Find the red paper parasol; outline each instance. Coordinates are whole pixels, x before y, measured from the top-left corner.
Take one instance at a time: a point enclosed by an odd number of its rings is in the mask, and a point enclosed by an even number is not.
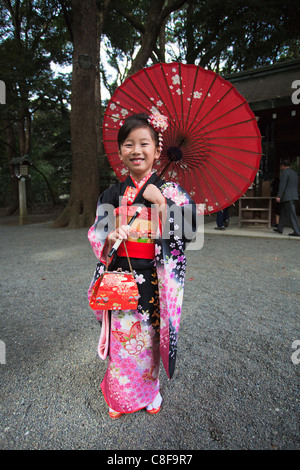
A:
[[[133,113],[146,112],[150,114],[158,112],[168,117],[169,127],[163,134],[163,147],[161,156],[154,168],[161,177],[178,183],[187,190],[196,203],[204,204],[204,214],[216,212],[229,206],[243,195],[254,180],[259,167],[261,152],[261,137],[255,117],[244,97],[240,95],[234,86],[214,72],[206,70],[198,66],[178,63],[161,63],[141,70],[127,79],[117,89],[109,102],[104,116],[103,133],[105,150],[111,165],[119,179],[123,181],[129,173],[119,158],[118,151],[117,136],[121,121]]]

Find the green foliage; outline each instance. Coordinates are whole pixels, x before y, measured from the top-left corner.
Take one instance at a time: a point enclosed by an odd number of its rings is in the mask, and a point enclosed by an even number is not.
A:
[[[225,2],[218,0],[194,0],[188,2],[183,9],[173,15],[173,37],[177,38],[179,51],[177,56],[173,56],[173,60],[179,60],[197,64],[217,71],[222,70],[223,73],[231,73],[274,63],[279,60],[299,57],[300,30],[299,21],[299,3],[291,0],[272,0],[265,2],[258,0],[230,0]]]
[[[10,205],[12,198],[11,189],[11,178],[9,169],[7,165],[6,166],[7,161],[6,156],[6,146],[0,140],[0,206],[4,207]]]
[[[118,8],[120,4],[119,0],[113,0],[110,5],[110,10],[108,15],[106,16],[103,31],[104,35],[108,38],[111,46],[114,50],[120,52],[118,53],[126,54],[134,49],[140,40],[140,32],[123,16],[118,13]],[[136,16],[142,22],[146,13],[142,8],[143,1],[132,1],[128,0],[126,3],[126,9],[132,16]],[[124,1],[122,6],[123,8],[125,3]]]
[[[70,124],[69,94],[70,90],[70,77],[61,75],[52,81],[52,86],[45,90],[44,103],[34,115],[32,123],[32,148],[30,156],[36,167],[39,170],[46,176],[56,199],[63,195],[68,195],[70,190],[71,174],[71,147]],[[41,202],[41,198],[50,198],[49,189],[43,177],[34,168],[32,171],[32,179],[37,181],[36,187],[33,186],[33,199],[40,198],[39,202]]]
[[[110,4],[110,10],[105,19],[103,30],[102,45],[102,51],[106,57],[105,63],[101,64],[101,75],[104,85],[109,92],[110,96],[112,95],[119,84],[123,82],[127,75],[130,68],[135,51],[141,40],[141,31],[133,26],[126,17],[119,13],[120,1],[114,0]],[[144,1],[129,1],[122,3],[122,8],[125,8],[128,15],[135,17],[136,21],[143,22],[145,18],[145,9],[142,8]],[[109,73],[107,65],[114,71],[114,74]]]
[[[11,191],[10,175],[7,163],[10,158],[28,153],[31,159],[43,175],[32,169],[31,181],[33,201],[43,199],[48,189],[46,179],[53,185],[53,191],[58,194],[69,190],[71,157],[70,144],[70,112],[68,108],[70,101],[70,77],[60,75],[55,77],[52,68],[52,62],[64,65],[70,63],[72,47],[69,42],[64,20],[61,14],[60,2],[28,0],[10,2],[1,0],[0,27],[0,79],[5,82],[7,94],[6,104],[0,107],[0,139],[2,143],[0,150],[1,180],[5,189],[0,195],[0,204],[8,204],[10,200],[7,196]],[[5,131],[9,126],[12,131],[12,142],[7,142],[8,137]],[[63,167],[68,174],[61,177],[58,168]],[[51,151],[55,153],[56,159],[48,160]],[[61,188],[61,181],[67,179],[68,183]],[[8,149],[10,153],[8,159],[6,154]],[[62,164],[57,163],[60,157]]]

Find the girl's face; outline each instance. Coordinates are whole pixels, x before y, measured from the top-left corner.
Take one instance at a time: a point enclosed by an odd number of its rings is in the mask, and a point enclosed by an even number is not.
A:
[[[151,132],[148,128],[138,128],[131,131],[126,138],[120,148],[119,153],[120,158],[127,167],[136,181],[140,181],[151,172],[153,165],[160,155],[160,152],[153,139]]]

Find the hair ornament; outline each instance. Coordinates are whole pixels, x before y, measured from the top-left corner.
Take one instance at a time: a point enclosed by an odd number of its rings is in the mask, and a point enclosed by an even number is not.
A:
[[[148,122],[157,132],[162,133],[168,128],[168,118],[165,116],[157,112],[158,113],[156,113],[149,115]]]
[[[168,118],[165,116],[157,112],[148,116],[148,122],[154,129],[154,130],[158,132],[159,147],[160,151],[162,151],[163,145],[163,139],[162,134],[168,127]]]

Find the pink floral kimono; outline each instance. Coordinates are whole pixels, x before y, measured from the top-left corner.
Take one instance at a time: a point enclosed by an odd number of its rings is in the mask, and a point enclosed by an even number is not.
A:
[[[163,229],[158,222],[156,233],[147,226],[146,217],[141,214],[141,231],[135,235],[134,243],[126,242],[132,266],[138,286],[140,298],[137,310],[109,311],[109,359],[107,371],[101,385],[105,399],[110,408],[118,412],[131,413],[145,407],[154,400],[159,391],[159,374],[160,356],[169,379],[173,375],[175,366],[178,332],[180,321],[186,265],[186,259],[184,254],[185,244],[196,235],[196,206],[187,193],[179,185],[161,180],[154,173],[144,179],[138,186],[129,175],[123,183],[118,183],[107,189],[99,198],[95,223],[89,230],[88,237],[98,261],[95,273],[89,289],[89,296],[93,285],[105,268],[107,252],[107,236],[114,227],[110,225],[108,214],[110,204],[114,209],[114,216],[120,217],[133,215],[135,205],[145,205],[145,211],[153,217],[151,206],[141,195],[147,184],[155,184],[164,195],[168,208],[168,217]],[[109,265],[109,270],[114,270],[118,267],[128,271],[128,261],[121,245]],[[103,321],[103,311],[94,311],[99,322]]]

